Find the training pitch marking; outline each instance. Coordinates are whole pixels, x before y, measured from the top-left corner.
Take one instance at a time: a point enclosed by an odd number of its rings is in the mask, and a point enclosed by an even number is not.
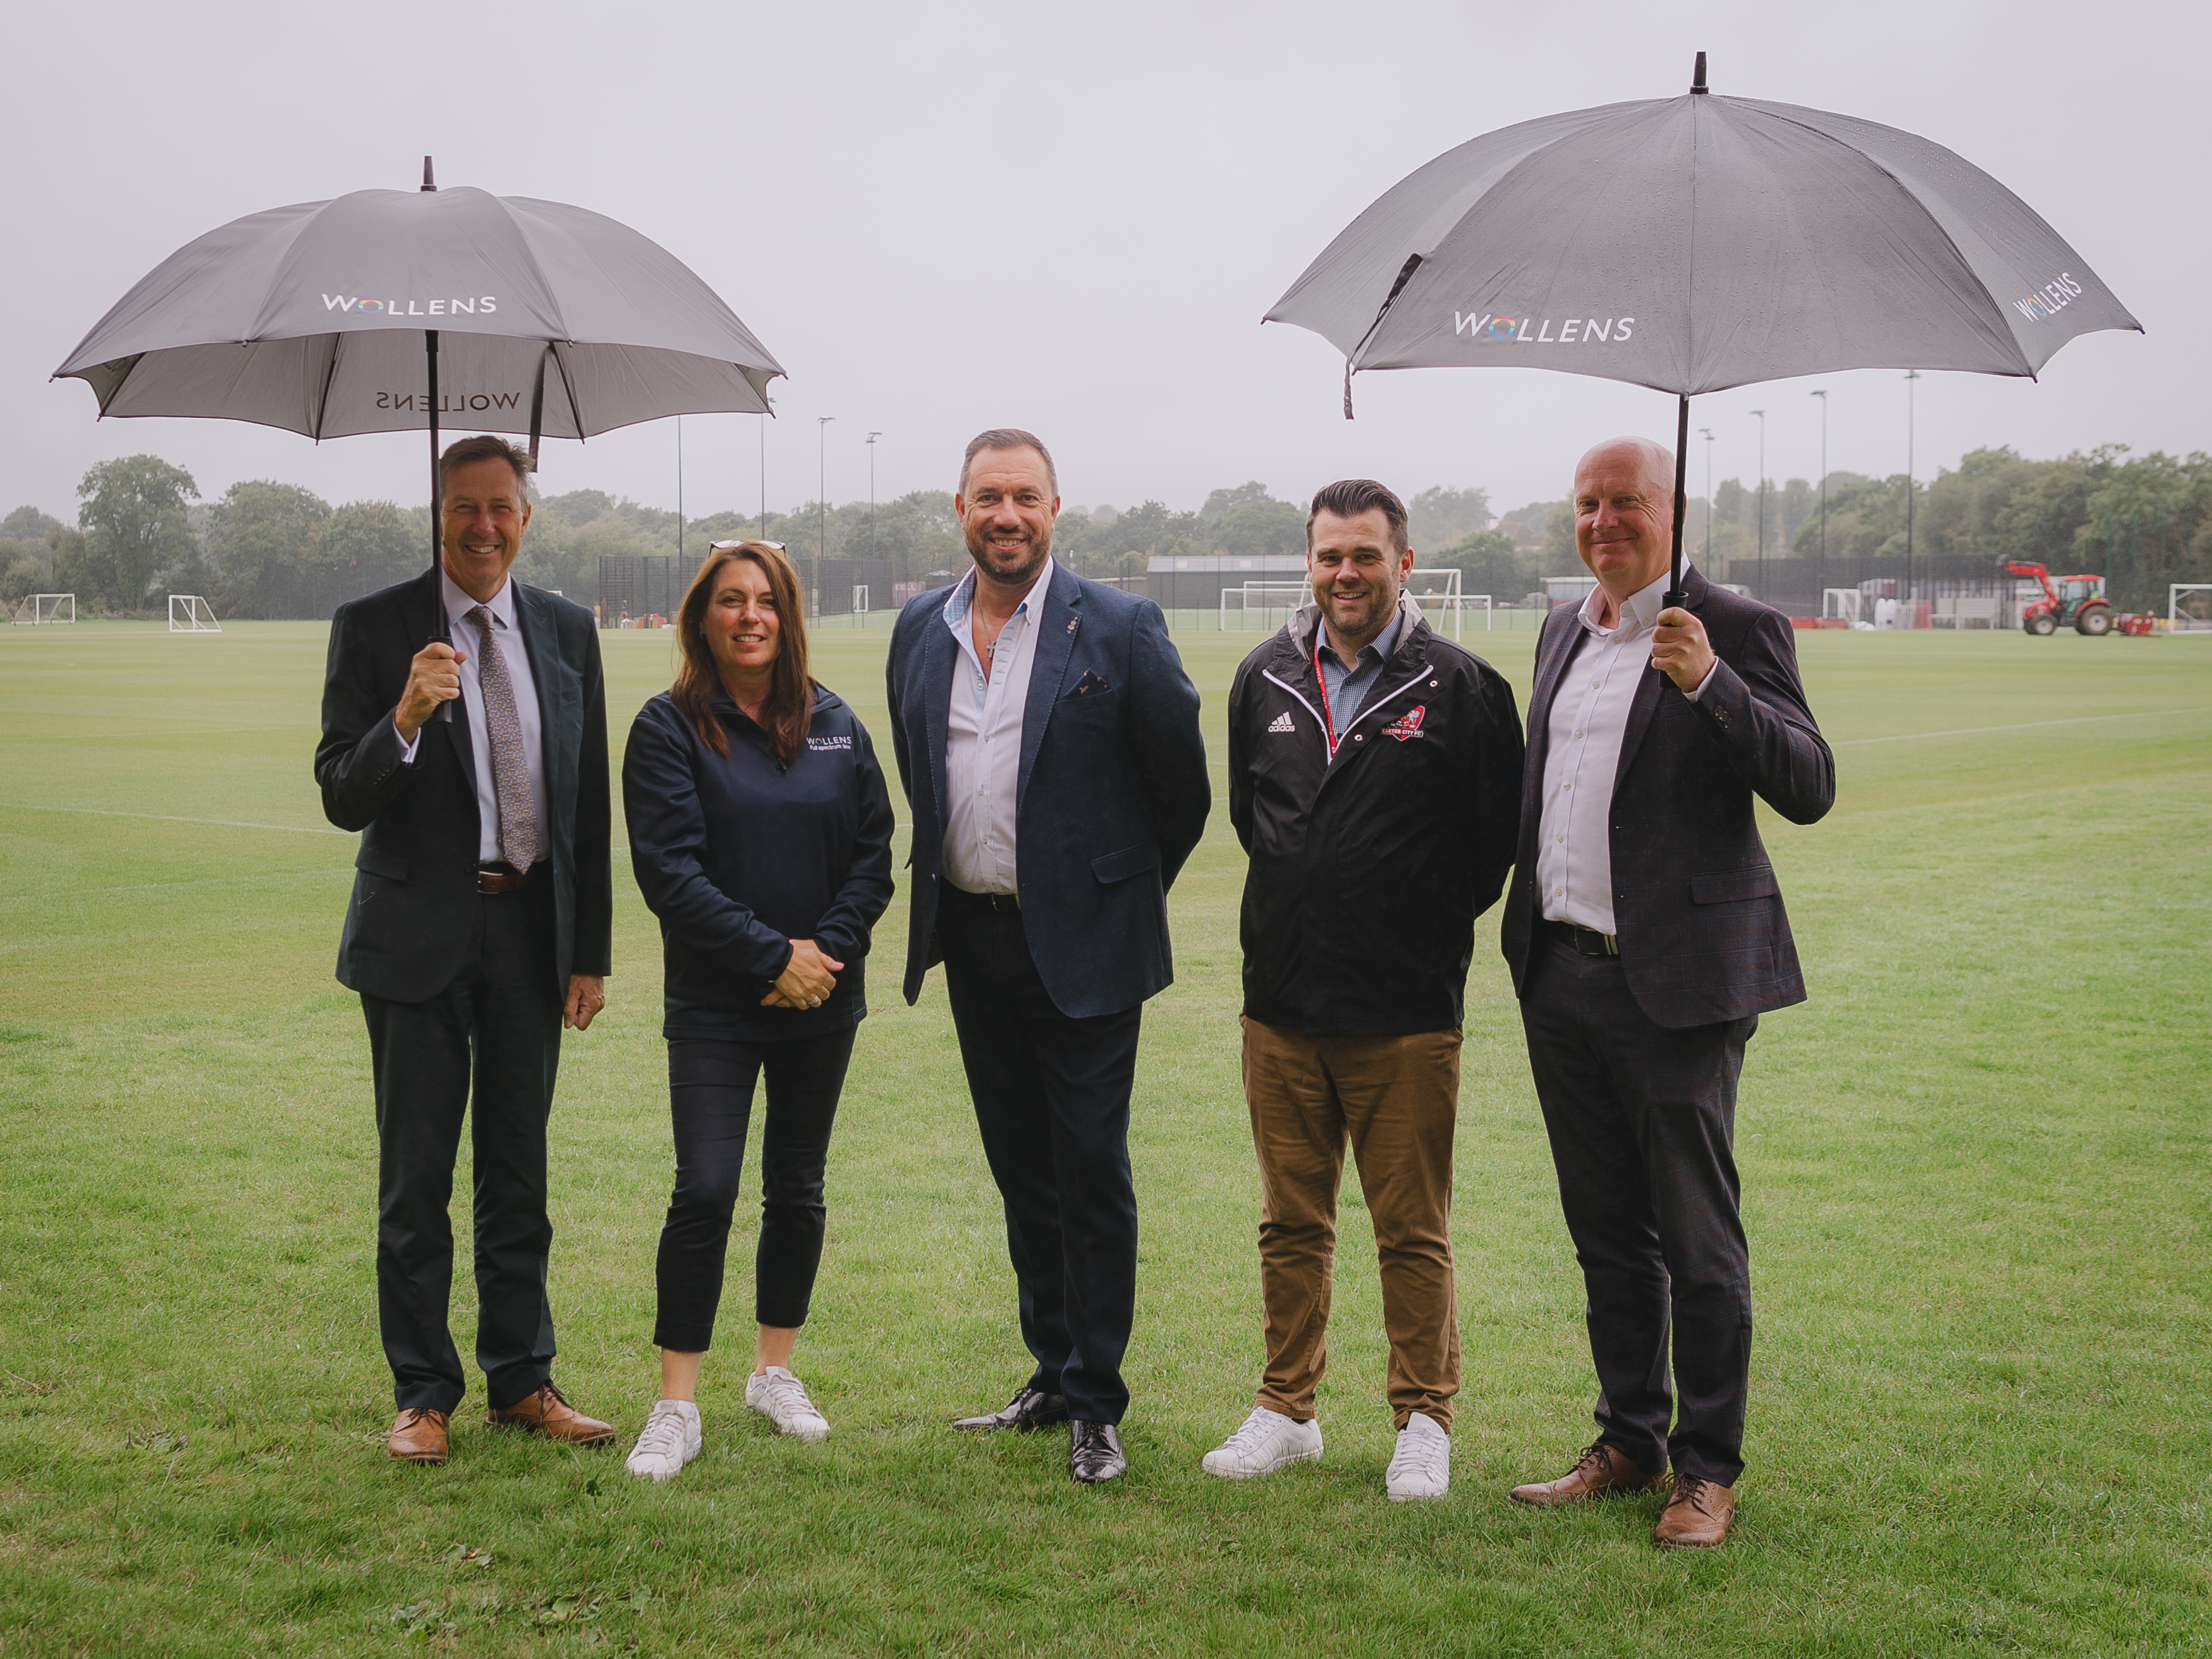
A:
[[[1838,740],[1832,747],[1984,734],[2130,718],[2166,717],[2203,714],[2212,709],[2196,708],[2136,711],[2094,716],[2074,717],[2005,725]]]

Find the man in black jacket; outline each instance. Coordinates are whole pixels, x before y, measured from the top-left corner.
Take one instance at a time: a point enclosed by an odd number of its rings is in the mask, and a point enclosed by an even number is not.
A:
[[[1539,639],[1515,875],[1502,926],[1568,1225],[1586,1283],[1588,1328],[1599,1381],[1598,1437],[1565,1476],[1515,1489],[1516,1501],[1544,1507],[1656,1485],[1672,1463],[1674,1487],[1655,1535],[1662,1546],[1710,1547],[1726,1540],[1741,1468],[1751,1329],[1748,1256],[1731,1146],[1737,1081],[1759,1013],[1803,1000],[1806,994],[1777,881],[1754,821],[1754,795],[1794,823],[1817,821],[1833,803],[1834,763],[1808,708],[1787,619],[1685,568],[1685,605],[1664,609],[1673,524],[1674,457],[1657,443],[1632,438],[1599,445],[1578,465],[1575,485],[1577,549],[1599,583],[1584,604],[1553,610]],[[1679,1413],[1668,1387],[1670,1338]]]
[[[507,580],[529,519],[526,453],[494,436],[459,441],[441,458],[441,569],[340,607],[332,620],[316,774],[329,820],[362,836],[337,963],[339,981],[360,994],[370,1036],[380,1152],[377,1271],[380,1328],[399,1409],[386,1449],[398,1460],[442,1463],[465,1378],[447,1324],[453,1248],[447,1209],[464,1114],[472,1121],[478,1364],[485,1372],[493,1422],[571,1443],[601,1443],[614,1431],[571,1408],[550,1381],[555,1339],[547,1295],[546,1131],[564,1024],[583,1030],[603,1005],[611,944],[610,791],[603,677],[593,618],[574,602]],[[459,701],[465,716],[434,721],[439,706]]]
[[[1228,713],[1231,820],[1250,858],[1243,904],[1244,1079],[1261,1177],[1261,1255],[1267,1361],[1255,1411],[1203,1467],[1226,1479],[1259,1475],[1322,1454],[1314,1396],[1325,1364],[1337,1197],[1348,1138],[1376,1234],[1390,1359],[1386,1393],[1400,1436],[1385,1486],[1393,1500],[1443,1496],[1449,1486],[1449,1428],[1461,1370],[1449,1214],[1464,994],[1475,918],[1498,898],[1511,860],[1523,748],[1511,689],[1486,662],[1433,633],[1401,586],[1414,562],[1400,498],[1374,480],[1347,480],[1320,491],[1309,514],[1309,570],[1315,599],[1239,667]]]

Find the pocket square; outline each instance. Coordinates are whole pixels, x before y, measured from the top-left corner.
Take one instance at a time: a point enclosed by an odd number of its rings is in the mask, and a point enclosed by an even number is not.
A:
[[[1073,696],[1080,696],[1091,694],[1104,692],[1111,689],[1109,683],[1102,677],[1094,672],[1087,672],[1069,695]]]

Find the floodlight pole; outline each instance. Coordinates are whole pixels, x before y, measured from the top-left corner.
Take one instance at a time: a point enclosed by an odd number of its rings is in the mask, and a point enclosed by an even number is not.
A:
[[[676,465],[678,507],[678,548],[679,572],[683,568],[684,551],[684,506],[682,431],[682,416],[679,412],[676,417]]]
[[[1825,586],[1826,506],[1828,469],[1827,458],[1827,437],[1828,394],[1826,389],[1819,389],[1808,394],[1820,399],[1821,405],[1820,479],[1819,549],[1816,556],[1816,578],[1815,587],[1825,617]]]
[[[1711,474],[1714,434],[1711,428],[1700,428],[1707,450],[1706,483],[1706,522],[1705,539],[1704,562],[1707,568],[1711,568],[1711,543],[1714,508]]]
[[[875,468],[877,440],[881,434],[880,431],[872,430],[867,434],[866,441],[869,453],[870,483],[870,530],[869,550],[871,560],[876,558],[876,484]]]
[[[1917,370],[1911,370],[1905,374],[1908,392],[1908,466],[1905,509],[1906,526],[1905,573],[1904,598],[1909,604],[1912,598],[1915,444],[1915,382],[1921,377]]]
[[[769,409],[762,410],[759,436],[760,513],[760,538],[766,540],[765,448],[765,435],[767,421],[770,416]],[[772,407],[775,399],[763,394],[763,402]]]
[[[822,603],[820,586],[823,561],[826,554],[826,426],[837,417],[820,416],[817,419],[817,526],[818,529],[817,554],[814,572],[815,604],[818,613]]]
[[[1766,412],[1763,409],[1749,411],[1760,421],[1760,432],[1759,452],[1759,478],[1756,565],[1761,603],[1765,601],[1764,562],[1765,559],[1764,534],[1766,483],[1764,459],[1765,420]]]

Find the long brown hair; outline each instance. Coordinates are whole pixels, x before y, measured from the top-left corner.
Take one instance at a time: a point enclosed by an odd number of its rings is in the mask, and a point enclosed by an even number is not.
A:
[[[796,572],[783,550],[775,543],[750,540],[714,545],[684,595],[676,619],[681,663],[670,696],[678,708],[691,720],[702,741],[720,756],[729,753],[726,732],[709,704],[714,694],[724,689],[719,665],[706,635],[704,617],[723,568],[736,561],[750,561],[765,573],[779,621],[778,651],[760,722],[774,752],[785,766],[795,757],[810,727],[814,689],[809,675],[804,604]]]

